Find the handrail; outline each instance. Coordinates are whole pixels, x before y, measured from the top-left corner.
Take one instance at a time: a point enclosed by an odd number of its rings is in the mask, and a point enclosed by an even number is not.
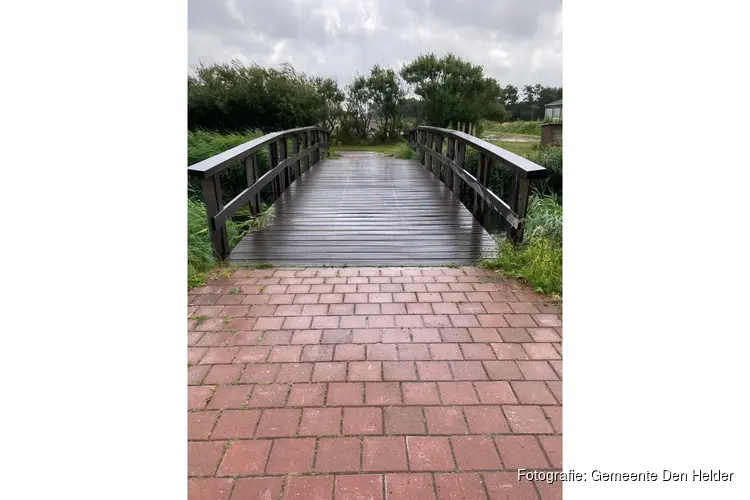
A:
[[[225,222],[244,205],[249,204],[251,214],[257,214],[260,209],[260,190],[272,183],[273,201],[276,201],[286,188],[322,158],[328,149],[330,141],[330,133],[322,127],[311,126],[270,133],[188,166],[188,174],[202,179],[204,199],[206,205],[209,233],[216,258],[223,259],[230,254]],[[223,203],[220,179],[220,173],[232,165],[244,161],[247,179],[247,188],[225,205]],[[270,169],[259,178],[257,154],[263,147],[268,147]],[[292,140],[292,153],[289,157],[288,139]]]
[[[491,157],[510,169],[518,171],[519,175],[532,179],[536,179],[545,178],[548,174],[547,170],[543,167],[529,160],[495,145],[463,132],[449,129],[427,126],[422,126],[417,128],[432,131],[448,136],[460,139],[468,143],[475,149]]]
[[[305,127],[270,133],[242,144],[223,152],[189,166],[188,169],[189,174],[196,175],[204,178],[218,173],[272,142],[298,134],[314,131],[319,131],[327,133],[327,130],[321,127],[313,126]]]
[[[531,180],[545,178],[548,174],[547,169],[520,156],[463,132],[431,126],[419,126],[408,133],[410,146],[420,151],[420,162],[450,188],[456,197],[460,196],[462,182],[467,185],[474,191],[473,216],[483,224],[487,219],[486,215],[491,207],[509,224],[509,235],[514,244],[522,241]],[[502,200],[488,188],[489,176],[493,160],[510,170],[513,176],[513,183],[509,202]],[[481,153],[476,177],[464,169],[467,145]],[[442,147],[446,138],[446,148]]]

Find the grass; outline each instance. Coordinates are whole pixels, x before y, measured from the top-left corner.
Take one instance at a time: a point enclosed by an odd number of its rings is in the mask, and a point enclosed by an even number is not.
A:
[[[483,134],[508,134],[541,137],[541,121],[524,121],[504,122],[504,123],[489,121],[483,121],[482,126]]]
[[[191,165],[239,145],[261,136],[263,132],[257,131],[248,131],[241,133],[237,133],[221,134],[216,132],[206,131],[188,131],[188,165]]]
[[[511,152],[527,158],[536,153],[540,147],[538,142],[524,142],[502,141],[487,141]]]
[[[188,198],[188,287],[199,286],[205,283],[211,271],[221,274],[223,270],[232,271],[228,268],[216,268],[218,263],[214,256],[208,232],[206,209],[204,203]],[[273,215],[273,209],[264,205],[261,213],[255,217],[249,217],[242,221],[228,220],[226,224],[230,248],[234,247],[248,231],[255,230],[265,226]]]
[[[346,144],[336,145],[332,145],[330,149],[333,155],[341,151],[362,151],[375,152],[390,156],[395,156],[409,148],[406,142],[391,143],[393,144],[353,145]]]
[[[556,197],[535,195],[530,198],[526,221],[524,241],[516,247],[507,242],[501,244],[496,258],[482,263],[482,267],[502,270],[505,275],[521,279],[529,284],[537,292],[547,294],[557,298],[562,298],[562,206]]]

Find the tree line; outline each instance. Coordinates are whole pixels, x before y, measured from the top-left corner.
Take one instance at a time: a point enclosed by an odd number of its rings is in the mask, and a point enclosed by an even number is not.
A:
[[[481,119],[500,121],[519,120],[535,120],[543,118],[545,104],[562,98],[562,88],[526,85],[520,91],[510,84],[502,88],[495,78],[485,76],[483,67],[449,54],[441,58],[427,53],[404,65],[399,72],[374,65],[367,74],[357,76],[352,83],[342,89],[333,78],[311,77],[296,71],[290,64],[284,64],[278,68],[264,68],[254,64],[249,66],[236,62],[196,66],[194,75],[188,75],[188,126],[190,130],[210,130],[225,132],[259,129],[268,132],[315,124],[334,130],[339,140],[394,140],[400,137],[404,129],[416,123],[445,127],[459,123],[476,123]]]

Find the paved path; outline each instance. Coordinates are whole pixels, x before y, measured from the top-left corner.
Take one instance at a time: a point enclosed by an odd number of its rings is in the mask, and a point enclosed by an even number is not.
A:
[[[560,483],[517,481],[517,469],[561,469],[562,331],[559,312],[519,284],[475,268],[459,268],[344,268],[241,270],[190,292],[188,344],[188,467],[190,500],[415,499],[552,499],[561,497]]]

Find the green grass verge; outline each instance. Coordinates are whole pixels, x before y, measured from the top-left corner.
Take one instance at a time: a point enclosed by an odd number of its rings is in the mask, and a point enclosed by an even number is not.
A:
[[[540,146],[538,142],[524,142],[502,141],[487,141],[518,155],[528,158],[539,150]]]
[[[208,131],[188,131],[188,166],[249,141],[263,135],[261,131],[249,131],[241,133],[222,134]]]
[[[530,284],[536,292],[547,294],[557,298],[562,298],[562,206],[556,197],[531,196],[529,203],[523,243],[515,247],[508,242],[502,244],[495,259],[484,261],[482,267],[502,270],[505,275],[521,279]]]
[[[482,122],[482,127],[483,134],[508,134],[541,137],[541,121],[524,121],[504,122],[504,123],[489,121]]]
[[[343,144],[339,145],[332,145],[330,149],[333,154],[340,151],[360,151],[375,152],[391,156],[395,156],[406,148],[408,150],[408,146],[406,142],[399,142],[390,144],[356,145]]]

